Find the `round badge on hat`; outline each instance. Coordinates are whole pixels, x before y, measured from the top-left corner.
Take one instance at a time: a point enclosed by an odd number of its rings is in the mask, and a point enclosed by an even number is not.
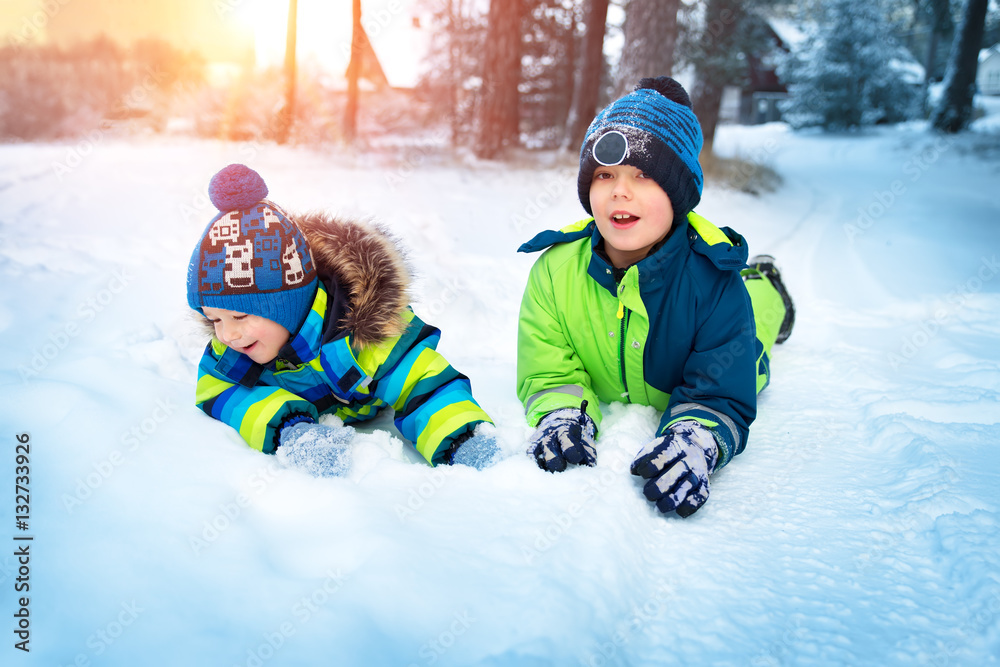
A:
[[[593,156],[598,163],[604,166],[613,166],[621,164],[627,156],[629,151],[629,145],[627,137],[621,132],[616,130],[611,130],[603,134],[595,143],[592,150]]]

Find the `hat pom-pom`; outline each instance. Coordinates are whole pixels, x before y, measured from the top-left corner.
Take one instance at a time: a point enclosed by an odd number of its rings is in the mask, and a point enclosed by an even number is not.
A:
[[[224,212],[247,209],[266,197],[268,193],[268,189],[263,179],[257,172],[242,164],[231,164],[214,175],[209,186],[209,195],[212,202],[220,211]]]
[[[656,91],[665,97],[679,104],[692,108],[692,103],[688,94],[681,84],[671,77],[666,76],[641,78],[635,90],[646,89],[651,89]]]

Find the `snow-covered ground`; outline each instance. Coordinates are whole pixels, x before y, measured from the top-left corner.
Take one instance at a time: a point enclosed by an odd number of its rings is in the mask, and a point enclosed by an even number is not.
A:
[[[130,144],[97,134],[78,144],[0,146],[0,424],[3,428],[0,576],[5,665],[399,665],[986,665],[1000,656],[1000,252],[1000,138],[988,117],[974,134],[937,138],[919,124],[852,135],[792,134],[782,125],[722,129],[716,149],[769,163],[785,177],[781,190],[757,198],[709,186],[698,211],[745,234],[754,251],[776,254],[799,310],[795,334],[774,353],[772,385],[764,392],[747,451],[713,479],[711,500],[690,520],[661,516],[644,499],[627,463],[658,422],[653,409],[618,405],[607,408],[597,468],[544,474],[523,454],[528,431],[514,393],[516,317],[531,257],[514,252],[534,232],[581,218],[573,167],[439,164],[417,149],[400,162],[262,145],[156,140]],[[229,162],[245,162],[264,175],[274,200],[289,209],[323,207],[385,221],[408,245],[416,277],[414,309],[445,332],[439,349],[472,380],[477,397],[497,422],[507,458],[493,469],[430,468],[409,451],[384,417],[359,435],[349,479],[315,479],[247,448],[232,429],[203,415],[193,404],[195,365],[204,343],[185,306],[185,270],[195,239],[214,212],[204,193],[211,174]],[[16,435],[29,436],[29,530],[15,527]],[[30,654],[14,649],[22,606],[30,616]],[[26,577],[14,550],[30,544]]]

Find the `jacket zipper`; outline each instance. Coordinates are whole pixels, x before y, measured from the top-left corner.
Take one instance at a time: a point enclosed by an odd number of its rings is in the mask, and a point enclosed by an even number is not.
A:
[[[626,375],[625,355],[626,349],[625,339],[628,322],[631,313],[630,309],[621,306],[622,317],[620,319],[619,354],[621,379],[624,390],[623,397],[629,402],[629,393]]]

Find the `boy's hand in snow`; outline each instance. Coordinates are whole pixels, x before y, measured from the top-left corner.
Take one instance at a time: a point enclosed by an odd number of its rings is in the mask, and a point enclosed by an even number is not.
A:
[[[709,474],[713,471],[718,460],[718,445],[710,429],[693,420],[684,420],[671,425],[666,433],[646,444],[637,455],[631,466],[631,473],[648,480],[644,488],[644,495],[664,513],[674,510],[682,517],[688,517],[696,511],[707,501],[709,494]]]
[[[280,444],[276,453],[279,459],[284,463],[304,470],[317,477],[335,477],[345,475],[350,467],[350,450],[348,445],[355,435],[354,429],[344,426],[330,426],[312,423],[301,422],[283,428],[279,437]]]
[[[596,431],[594,423],[585,411],[587,404],[585,400],[579,409],[567,408],[556,410],[545,415],[539,423],[530,440],[528,451],[541,469],[551,472],[560,472],[566,469],[567,464],[596,465],[596,445],[594,440]]]
[[[450,464],[463,464],[481,470],[495,465],[501,459],[501,453],[496,440],[495,429],[492,424],[482,423],[477,426],[474,432],[464,434],[455,440],[445,458],[446,462]]]

